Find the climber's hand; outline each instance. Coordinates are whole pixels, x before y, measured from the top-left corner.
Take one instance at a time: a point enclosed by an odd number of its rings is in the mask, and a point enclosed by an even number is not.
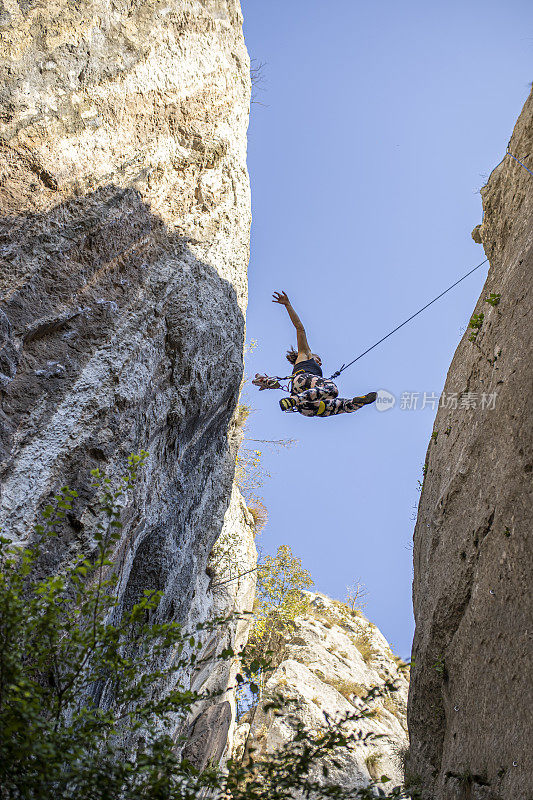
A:
[[[273,297],[273,302],[287,306],[291,305],[288,297],[286,293],[284,292],[278,293],[280,292],[274,292]]]

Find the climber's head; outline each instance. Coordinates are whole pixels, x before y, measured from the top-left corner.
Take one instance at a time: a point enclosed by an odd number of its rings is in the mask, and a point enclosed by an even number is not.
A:
[[[286,352],[286,357],[289,362],[294,365],[298,356],[298,352],[296,351],[294,347],[290,346],[292,347]]]
[[[289,362],[294,365],[298,357],[298,352],[293,346],[286,352],[286,357]],[[311,358],[316,361],[319,367],[322,365],[322,361],[319,355],[315,353],[311,354]]]

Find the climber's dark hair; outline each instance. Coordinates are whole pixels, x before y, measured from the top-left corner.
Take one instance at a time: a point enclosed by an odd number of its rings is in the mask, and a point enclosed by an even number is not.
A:
[[[292,345],[291,347],[286,353],[286,357],[289,362],[294,365],[296,362],[298,356],[298,352]],[[314,354],[312,355],[316,355],[318,354]]]
[[[286,357],[289,362],[294,365],[298,356],[298,352],[292,345],[291,347],[286,353]]]

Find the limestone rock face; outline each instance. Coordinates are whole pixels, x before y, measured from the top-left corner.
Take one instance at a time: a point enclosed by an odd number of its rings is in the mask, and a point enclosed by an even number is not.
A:
[[[240,588],[215,597],[205,570],[209,553],[222,528],[231,493],[237,440],[232,420],[242,378],[250,215],[249,187],[245,160],[250,88],[249,62],[242,35],[242,17],[238,0],[158,0],[25,3],[8,0],[0,14],[0,74],[2,114],[0,121],[0,440],[0,524],[4,533],[23,541],[31,532],[38,508],[65,483],[78,490],[80,496],[51,558],[58,564],[74,552],[92,552],[95,517],[89,470],[99,466],[114,481],[123,473],[128,453],[145,448],[150,456],[124,519],[124,534],[115,553],[123,604],[130,607],[146,587],[163,590],[162,618],[196,622],[247,598]],[[241,524],[248,555],[253,558],[253,535],[241,501],[235,492],[225,524]],[[229,675],[218,675],[220,687]]]
[[[426,460],[426,470],[414,540],[414,605],[416,624],[409,708],[410,752],[409,773],[423,787],[423,797],[434,800],[526,800],[533,796],[530,743],[532,697],[532,632],[531,577],[533,565],[531,542],[531,510],[533,378],[532,372],[533,176],[507,155],[482,190],[484,219],[477,231],[490,262],[487,281],[474,311],[479,328],[468,328],[455,354],[445,383],[446,396],[457,393],[468,399],[456,408],[439,408]],[[510,151],[533,171],[533,95],[528,98],[510,141]]]
[[[379,630],[359,612],[350,613],[346,606],[322,594],[305,592],[311,601],[309,611],[296,619],[294,628],[277,647],[273,662],[279,664],[265,686],[265,697],[280,693],[289,704],[293,717],[316,731],[326,725],[324,712],[332,718],[365,706],[361,699],[372,686],[382,686],[385,680],[398,680],[398,691],[379,698],[369,705],[376,715],[354,724],[364,734],[372,732],[384,737],[359,744],[354,749],[339,756],[340,768],[330,766],[329,781],[349,789],[362,788],[385,774],[392,780],[387,786],[399,785],[403,779],[402,759],[407,746],[406,712],[408,681],[400,659],[394,657],[387,642]],[[260,704],[251,722],[245,721],[238,727],[235,739],[235,752],[239,755],[246,740],[258,753],[274,751],[293,738],[294,727],[288,710],[279,717]],[[314,777],[320,780],[320,769]]]

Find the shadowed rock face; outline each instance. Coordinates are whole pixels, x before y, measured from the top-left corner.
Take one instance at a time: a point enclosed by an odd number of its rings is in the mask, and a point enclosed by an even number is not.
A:
[[[427,467],[415,531],[414,564],[414,605],[416,624],[408,717],[411,743],[409,770],[420,781],[425,799],[443,800],[527,800],[533,796],[530,745],[530,725],[532,701],[531,546],[531,510],[533,378],[532,369],[533,176],[507,155],[482,190],[484,219],[474,236],[482,240],[490,265],[487,281],[473,312],[484,315],[480,329],[468,329],[452,361],[445,387],[446,396],[456,392],[468,397],[458,408],[439,408],[426,460]],[[533,96],[528,98],[510,141],[510,151],[533,170]],[[492,292],[494,305],[484,301]]]
[[[214,602],[205,569],[212,545],[221,532],[232,489],[236,439],[230,426],[241,383],[250,214],[249,191],[245,160],[249,99],[249,61],[243,41],[239,0],[115,3],[58,1],[52,4],[10,3],[0,21],[2,104],[5,110],[0,121],[0,478],[0,524],[7,535],[23,540],[30,535],[38,509],[60,487],[68,484],[80,494],[48,562],[57,565],[74,552],[92,552],[95,518],[89,471],[98,466],[114,481],[123,473],[128,455],[145,447],[150,457],[124,517],[124,533],[115,554],[123,603],[130,607],[147,587],[163,590],[161,617],[195,622],[232,604],[235,596]],[[246,553],[253,560],[252,529],[236,495],[230,517],[251,543]]]

